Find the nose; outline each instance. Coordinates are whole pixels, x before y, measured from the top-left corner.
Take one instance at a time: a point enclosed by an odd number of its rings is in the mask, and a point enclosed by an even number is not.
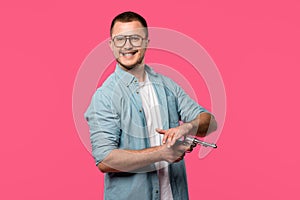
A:
[[[125,42],[124,47],[125,49],[129,49],[133,48],[133,47],[130,42],[130,40],[128,37]]]

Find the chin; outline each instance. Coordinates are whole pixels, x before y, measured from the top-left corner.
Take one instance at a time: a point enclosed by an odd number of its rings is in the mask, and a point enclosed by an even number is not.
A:
[[[120,62],[118,62],[120,66],[121,66],[127,69],[128,70],[135,68],[137,65],[137,63],[131,64],[127,64]]]
[[[120,63],[118,64],[125,68],[129,70],[129,69],[133,69],[134,68],[140,64],[141,64],[141,63],[137,61],[129,62],[123,62],[122,60],[118,59],[117,58],[117,62]]]

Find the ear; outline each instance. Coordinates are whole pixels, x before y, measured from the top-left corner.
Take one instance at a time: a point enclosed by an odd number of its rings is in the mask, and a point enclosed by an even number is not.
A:
[[[110,38],[109,43],[109,45],[112,51],[113,51],[113,42]]]
[[[145,44],[145,48],[147,48],[150,41],[150,39],[147,39]]]

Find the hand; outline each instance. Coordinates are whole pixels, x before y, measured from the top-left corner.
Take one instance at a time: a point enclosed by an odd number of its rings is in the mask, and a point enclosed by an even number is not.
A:
[[[171,147],[167,147],[167,144],[163,144],[161,147],[162,159],[170,163],[173,163],[181,161],[184,157],[186,152],[190,149],[190,146],[187,146],[181,143],[177,143]]]
[[[162,142],[163,144],[167,143],[168,148],[172,147],[178,139],[180,139],[185,136],[189,134],[189,133],[192,129],[192,125],[189,123],[185,123],[177,127],[166,130],[158,129],[156,129],[157,132],[164,135]]]

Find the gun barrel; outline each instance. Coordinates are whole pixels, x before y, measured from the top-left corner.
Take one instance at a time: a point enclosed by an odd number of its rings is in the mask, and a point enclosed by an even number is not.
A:
[[[196,138],[194,138],[194,141],[192,142],[194,142],[205,147],[208,147],[217,148],[217,145],[212,143],[208,143],[200,140]]]

